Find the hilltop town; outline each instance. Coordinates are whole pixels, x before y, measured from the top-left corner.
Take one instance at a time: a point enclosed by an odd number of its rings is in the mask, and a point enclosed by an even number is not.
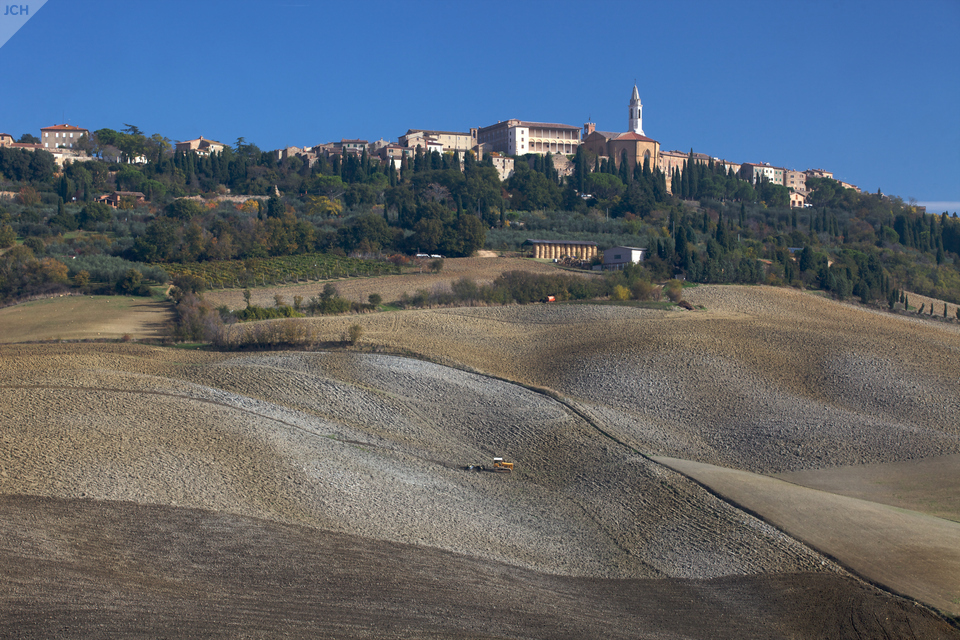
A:
[[[412,164],[419,148],[422,154],[457,154],[461,157],[470,152],[480,161],[489,156],[502,182],[513,176],[516,156],[550,154],[559,176],[569,176],[574,168],[568,157],[575,155],[581,147],[599,160],[615,162],[617,169],[625,160],[631,173],[637,167],[646,164],[664,175],[668,192],[673,193],[673,181],[688,164],[713,165],[754,185],[764,181],[787,188],[791,208],[807,205],[807,178],[834,178],[834,173],[820,169],[794,170],[764,162],[735,162],[701,153],[662,150],[659,142],[645,135],[643,129],[643,108],[638,89],[635,85],[628,105],[626,132],[599,131],[591,121],[579,127],[573,125],[510,119],[460,132],[410,128],[394,142],[383,140],[347,139],[302,147],[292,146],[270,151],[278,162],[295,156],[312,168],[321,157],[330,163],[335,156],[342,162],[346,155],[360,156],[364,152],[400,172],[404,158]],[[108,161],[146,164],[149,158],[142,153],[126,153],[112,144],[113,140],[94,140],[94,132],[74,125],[62,124],[41,128],[39,139],[27,134],[16,141],[11,134],[0,134],[0,146],[31,151],[41,149],[50,152],[60,167],[66,162],[82,162],[97,158]],[[174,143],[174,151],[204,156],[222,152],[228,145],[201,137]],[[861,192],[855,185],[838,180],[841,187]]]
[[[68,124],[42,128],[39,137],[0,134],[0,635],[27,637],[91,636],[377,638],[897,637],[957,639],[960,622],[960,422],[960,220],[835,180],[832,174],[667,150],[644,132],[639,91],[633,87],[624,132],[512,119],[462,132],[409,129],[394,142],[356,139],[266,151],[240,137],[232,145],[203,137],[175,142],[132,126],[92,131]]]

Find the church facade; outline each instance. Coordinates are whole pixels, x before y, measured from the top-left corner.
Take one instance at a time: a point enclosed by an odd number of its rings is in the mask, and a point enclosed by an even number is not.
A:
[[[628,109],[628,131],[621,133],[597,131],[592,123],[584,124],[583,143],[584,149],[599,156],[614,158],[618,168],[625,157],[631,169],[646,162],[652,171],[660,165],[660,143],[644,135],[642,125],[642,105],[637,87],[634,86]]]

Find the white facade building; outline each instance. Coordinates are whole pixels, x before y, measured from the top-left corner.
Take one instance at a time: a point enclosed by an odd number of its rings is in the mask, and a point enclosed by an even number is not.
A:
[[[542,155],[548,153],[570,155],[575,154],[581,142],[580,127],[553,123],[530,122],[511,119],[477,130],[477,140],[479,145],[489,145],[489,150],[516,156],[533,153]]]
[[[621,269],[626,265],[639,263],[643,261],[648,249],[635,247],[617,246],[604,250],[603,255],[603,269]]]

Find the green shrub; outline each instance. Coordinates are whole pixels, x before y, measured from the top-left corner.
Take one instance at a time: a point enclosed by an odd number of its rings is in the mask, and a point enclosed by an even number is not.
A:
[[[362,336],[363,334],[363,327],[359,324],[354,324],[349,327],[347,334],[347,339],[350,345],[356,345]]]
[[[664,292],[668,299],[675,303],[679,303],[682,298],[682,283],[678,280],[675,279],[668,282],[664,287]]]

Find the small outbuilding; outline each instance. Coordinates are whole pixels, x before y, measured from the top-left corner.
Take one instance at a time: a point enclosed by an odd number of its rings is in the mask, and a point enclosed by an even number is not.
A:
[[[114,208],[119,208],[125,200],[133,205],[143,205],[146,201],[145,195],[141,192],[116,191],[111,194],[104,195],[96,198],[96,202],[106,204]]]
[[[640,263],[644,260],[647,252],[647,248],[642,248],[622,246],[618,246],[609,248],[603,252],[603,268],[609,270],[616,270],[623,269],[625,265]]]

